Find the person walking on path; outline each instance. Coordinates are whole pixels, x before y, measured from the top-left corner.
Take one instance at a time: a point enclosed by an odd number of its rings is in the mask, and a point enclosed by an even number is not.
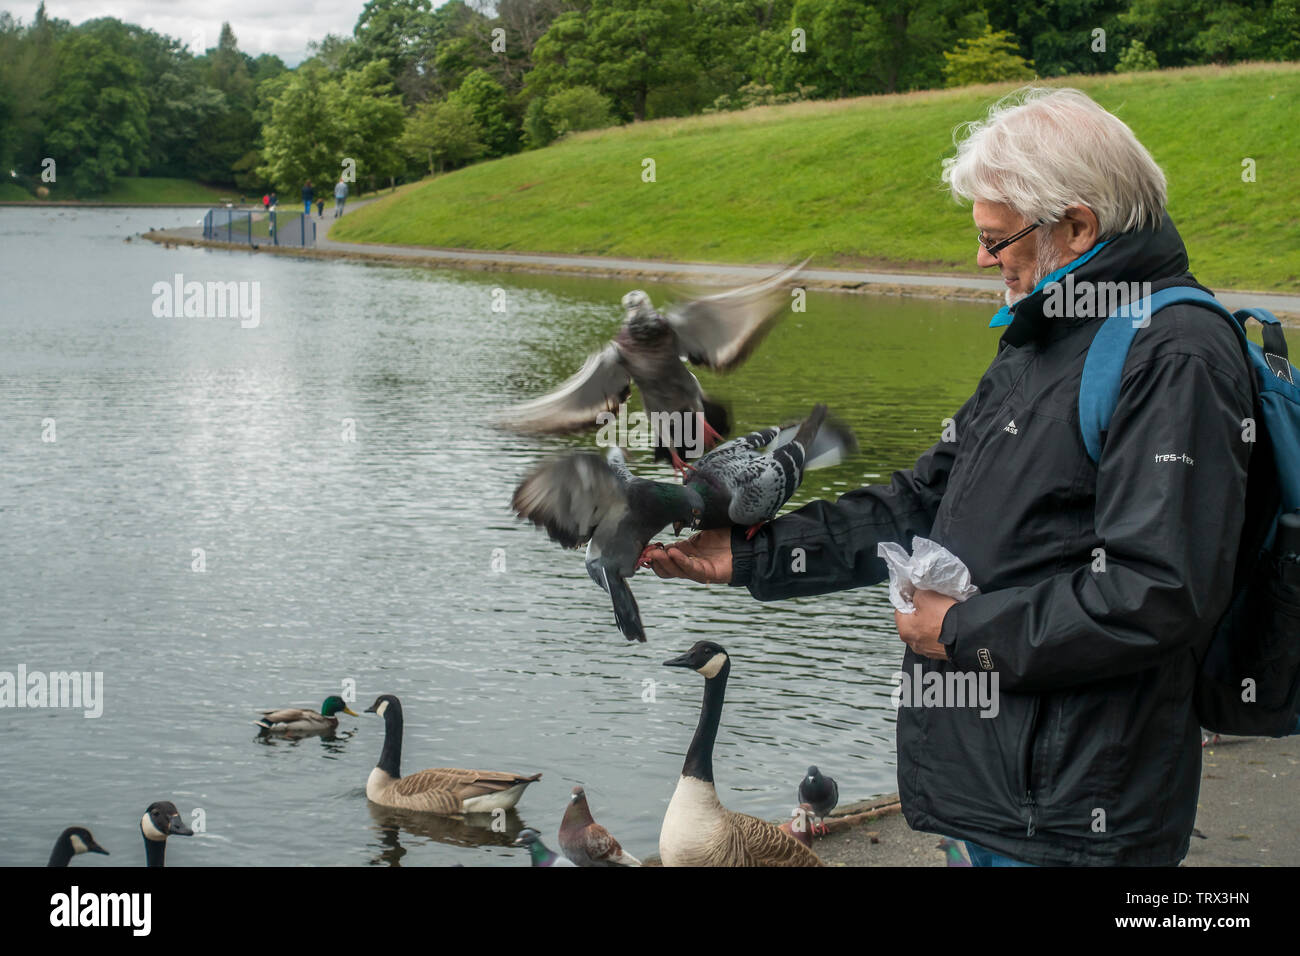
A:
[[[325,203],[324,198],[318,198],[316,202],[318,214],[318,218],[323,218],[323,211]]]
[[[334,218],[338,218],[342,215],[348,192],[348,186],[341,176],[334,189],[334,194],[336,201],[336,206],[334,214]]]
[[[765,525],[748,540],[744,528],[701,532],[682,544],[648,547],[641,560],[660,576],[744,586],[762,602],[880,584],[888,575],[877,545],[890,541],[911,549],[914,535],[935,541],[964,562],[979,592],[960,603],[933,590],[917,589],[914,613],[893,616],[903,649],[897,717],[897,777],[903,813],[911,828],[966,841],[974,865],[1175,866],[1186,856],[1193,833],[1201,774],[1201,735],[1193,698],[1198,666],[1233,592],[1238,546],[1250,544],[1245,499],[1252,445],[1241,429],[1254,413],[1254,384],[1236,332],[1219,314],[1195,303],[1171,305],[1134,339],[1101,455],[1094,465],[1080,435],[1079,384],[1088,347],[1109,314],[1099,290],[1123,285],[1131,302],[1167,287],[1196,285],[1183,241],[1168,214],[1166,176],[1127,125],[1076,89],[1030,89],[998,102],[983,121],[970,125],[943,173],[954,197],[972,202],[978,267],[1000,269],[1008,300],[990,324],[1005,328],[990,364],[967,401],[944,423],[944,437],[886,484],[865,485],[833,501],[815,501]],[[997,710],[978,710],[985,697],[990,682]]]
[[[304,215],[309,216],[311,211],[311,207],[313,203],[314,194],[311,181],[307,180],[302,188],[302,197],[304,204]]]

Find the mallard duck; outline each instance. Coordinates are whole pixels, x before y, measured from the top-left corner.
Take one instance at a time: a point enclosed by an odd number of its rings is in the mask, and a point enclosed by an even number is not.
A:
[[[594,821],[590,811],[583,787],[575,785],[559,831],[559,843],[565,856],[579,866],[589,867],[608,866],[641,866],[640,861],[622,849],[618,841],[602,826]]]
[[[565,857],[555,853],[545,846],[541,839],[540,833],[531,827],[521,830],[513,844],[517,847],[525,847],[529,850],[532,867],[573,867],[578,865]]]
[[[339,722],[337,717],[332,716],[340,711],[354,717],[359,715],[352,711],[339,696],[329,696],[324,700],[320,713],[307,709],[286,708],[271,710],[261,710],[263,717],[254,723],[261,728],[263,733],[297,736],[331,733],[336,730]]]
[[[392,695],[380,695],[366,711],[384,717],[386,726],[384,743],[379,762],[367,780],[366,795],[373,803],[417,811],[443,814],[484,813],[515,807],[528,784],[541,778],[541,772],[527,777],[513,773],[445,768],[428,769],[403,777],[400,772],[403,725],[402,707],[398,698]]]
[[[48,867],[66,867],[73,856],[88,852],[109,855],[109,852],[97,843],[87,828],[75,826],[64,830],[57,839],[47,864]]]
[[[665,666],[690,668],[705,677],[705,691],[700,718],[660,832],[660,856],[664,866],[823,866],[816,854],[772,823],[726,809],[718,798],[713,780],[712,754],[722,712],[731,660],[723,647],[710,641],[699,641],[684,655],[664,662]]]
[[[192,836],[193,832],[184,822],[177,808],[171,802],[161,801],[150,805],[141,819],[140,827],[145,843],[147,867],[164,867],[166,841],[169,835]]]

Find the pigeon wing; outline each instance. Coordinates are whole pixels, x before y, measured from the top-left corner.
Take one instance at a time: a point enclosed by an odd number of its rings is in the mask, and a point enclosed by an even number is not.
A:
[[[806,261],[761,281],[725,292],[688,301],[669,311],[666,318],[677,337],[681,352],[691,362],[718,371],[727,371],[741,364],[788,311],[790,282],[803,267]]]
[[[611,510],[626,505],[627,495],[624,482],[600,455],[590,452],[575,452],[544,462],[527,475],[517,488],[512,499],[512,507],[517,515],[546,530],[550,537],[565,547],[576,547],[587,542],[596,528]]]
[[[496,422],[514,430],[529,433],[550,433],[569,432],[595,427],[598,413],[614,410],[631,395],[631,377],[618,347],[611,343],[604,350],[589,357],[580,370],[551,393],[507,409],[495,416]]]

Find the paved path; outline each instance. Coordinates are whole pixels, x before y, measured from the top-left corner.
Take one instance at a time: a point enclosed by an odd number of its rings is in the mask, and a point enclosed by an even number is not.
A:
[[[1275,739],[1229,737],[1203,751],[1203,772],[1196,827],[1202,837],[1194,836],[1183,866],[1300,865],[1300,737]],[[827,864],[846,866],[945,866],[945,858],[936,835],[911,830],[900,812],[894,810],[817,840],[816,850]],[[866,805],[889,806],[897,798],[890,796]],[[851,812],[861,812],[865,806],[844,808]]]
[[[762,278],[781,268],[781,264],[743,265],[720,263],[681,263],[637,258],[523,253],[344,242],[328,238],[333,223],[332,206],[327,206],[324,217],[317,219],[317,247],[309,254],[389,261],[412,260],[424,264],[510,271],[577,272],[598,276],[674,279],[688,278],[706,282],[722,282]],[[809,268],[800,275],[814,287],[846,291],[864,291],[960,298],[1001,299],[1005,287],[1000,279],[985,276],[874,272],[837,269]],[[1233,309],[1251,305],[1265,308],[1288,317],[1300,318],[1300,295],[1215,291],[1222,302]],[[190,228],[165,231],[156,235],[162,239],[201,240],[201,229]],[[346,215],[375,200],[371,198],[348,203]],[[288,247],[277,252],[305,254]]]

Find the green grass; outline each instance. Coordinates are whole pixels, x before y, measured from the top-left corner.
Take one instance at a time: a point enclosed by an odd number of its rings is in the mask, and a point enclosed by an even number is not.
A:
[[[240,199],[237,189],[212,187],[192,180],[163,177],[121,177],[106,193],[83,199],[71,193],[71,189],[52,184],[48,201],[82,201],[140,205],[163,204],[222,204]],[[33,196],[26,189],[11,183],[0,183],[0,201],[30,201],[36,204],[44,201]]]
[[[735,113],[656,121],[581,134],[550,147],[476,165],[432,179],[352,212],[331,230],[331,238],[350,241],[499,250],[639,256],[677,261],[778,262],[811,255],[815,264],[974,273],[975,236],[968,209],[954,203],[939,181],[940,161],[953,153],[953,127],[982,116],[991,102],[1014,86],[990,86],[769,107]],[[1165,170],[1170,184],[1170,210],[1189,246],[1193,271],[1200,280],[1222,288],[1300,291],[1300,214],[1296,199],[1300,173],[1300,63],[1195,68],[1139,74],[1070,77],[1052,84],[1078,86],[1129,124]],[[1244,157],[1256,160],[1257,182],[1241,182]],[[640,179],[645,157],[656,160],[656,183]]]

